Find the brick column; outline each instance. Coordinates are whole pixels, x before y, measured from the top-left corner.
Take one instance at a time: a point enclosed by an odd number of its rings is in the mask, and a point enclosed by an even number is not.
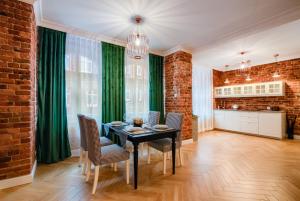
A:
[[[182,133],[182,139],[188,139],[192,138],[192,60],[192,55],[188,53],[182,51],[178,51],[165,57],[165,102],[166,112],[179,112],[184,114],[183,128]]]
[[[35,109],[36,105],[35,100],[36,93],[35,92],[36,54],[36,26],[34,16],[33,6],[16,0],[1,0],[0,3],[0,90],[0,180],[30,174],[35,160],[35,147],[34,143],[35,123]]]

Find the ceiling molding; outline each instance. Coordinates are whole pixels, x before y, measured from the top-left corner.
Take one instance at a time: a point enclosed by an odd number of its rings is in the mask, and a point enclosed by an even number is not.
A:
[[[94,40],[101,42],[106,42],[125,47],[127,42],[116,38],[110,37],[103,35],[90,32],[77,28],[50,21],[43,18],[42,7],[42,0],[30,0],[32,1],[34,5],[34,9],[36,20],[37,27],[38,26],[40,26],[48,28],[53,29],[71,34],[76,35]],[[164,56],[164,52],[157,50],[150,50],[149,52],[157,55]]]
[[[35,0],[18,0],[20,1],[28,4],[32,4],[32,5],[37,1]]]
[[[166,56],[174,53],[180,51],[182,51],[187,53],[192,54],[192,51],[188,49],[183,47],[184,46],[178,45],[164,52],[164,56]]]

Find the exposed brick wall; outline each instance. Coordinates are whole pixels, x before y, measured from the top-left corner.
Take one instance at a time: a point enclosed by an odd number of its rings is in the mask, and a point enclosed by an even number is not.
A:
[[[166,95],[165,104],[166,112],[180,112],[184,114],[182,134],[182,139],[187,139],[192,138],[192,60],[192,55],[182,51],[179,51],[165,57],[165,90]],[[177,98],[176,95],[176,91],[177,93]]]
[[[36,29],[33,6],[16,0],[1,0],[0,3],[0,90],[0,179],[5,179],[28,174],[30,173],[35,159],[34,132],[35,134],[35,95],[36,49]]]
[[[225,101],[226,108],[230,108],[232,104],[237,104],[243,109],[249,110],[264,109],[268,106],[279,106],[281,110],[286,110],[288,115],[291,114],[296,114],[298,117],[295,127],[295,134],[300,135],[300,59],[295,59],[293,60],[283,61],[276,64],[274,63],[256,66],[252,67],[249,71],[252,79],[250,82],[246,82],[244,76],[236,76],[237,71],[235,70],[224,72],[214,70],[213,75],[214,86],[225,86],[224,81],[227,77],[230,82],[228,85],[251,83],[266,82],[278,80],[282,80],[286,83],[285,88],[286,93],[284,97],[261,97],[239,98],[219,98],[215,99],[215,106],[221,104],[221,101]],[[273,78],[272,74],[278,69],[281,76],[278,78]]]

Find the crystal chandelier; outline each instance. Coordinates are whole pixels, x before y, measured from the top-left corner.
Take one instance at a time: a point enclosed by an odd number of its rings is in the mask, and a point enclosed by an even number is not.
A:
[[[139,27],[142,22],[142,18],[139,16],[135,16],[134,18],[134,22],[136,25],[136,30],[131,33],[128,37],[127,40],[126,51],[128,56],[135,59],[142,59],[148,54],[149,48],[149,40],[147,36],[143,33],[140,31],[140,27]]]

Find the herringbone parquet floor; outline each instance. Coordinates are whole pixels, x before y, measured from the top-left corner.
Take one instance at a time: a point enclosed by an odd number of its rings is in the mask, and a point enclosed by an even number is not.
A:
[[[80,169],[77,164],[77,157],[56,164],[48,165],[40,165],[37,170],[34,183],[0,191],[0,200],[15,201],[66,201],[96,200],[107,201],[153,201],[165,201],[169,200],[180,201],[273,201],[300,201],[300,141],[281,141],[237,134],[227,133],[220,131],[213,131],[201,135],[198,143],[183,146],[184,166],[177,168],[176,175],[171,175],[170,161],[168,161],[168,172],[167,176],[162,176],[162,156],[157,152],[152,152],[152,163],[147,166],[144,156],[144,162],[140,160],[139,189],[134,191],[131,185],[125,185],[125,177],[124,164],[120,164],[117,172],[113,172],[111,168],[107,166],[100,169],[100,174],[98,188],[95,196],[91,196],[92,178],[88,183],[84,183],[84,178],[80,173]]]

